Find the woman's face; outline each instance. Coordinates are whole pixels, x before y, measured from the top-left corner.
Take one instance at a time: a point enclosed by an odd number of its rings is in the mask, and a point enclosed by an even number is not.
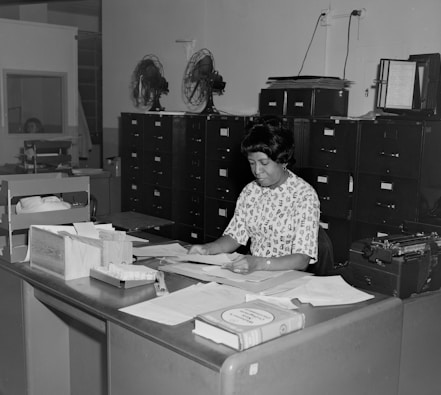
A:
[[[270,158],[264,153],[260,152],[253,152],[248,155],[248,159],[250,166],[252,172],[258,183],[263,187],[267,187],[274,188],[282,184],[286,179],[286,173],[282,165],[274,161]]]

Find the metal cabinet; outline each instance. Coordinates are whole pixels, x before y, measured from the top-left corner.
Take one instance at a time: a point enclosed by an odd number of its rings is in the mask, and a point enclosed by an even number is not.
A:
[[[425,133],[424,123],[420,121],[401,120],[360,121],[360,136],[359,157],[357,175],[355,214],[355,227],[353,235],[353,240],[367,237],[378,236],[400,232],[400,228],[405,220],[417,221],[419,217],[420,183]]]
[[[339,262],[347,261],[350,242],[350,238],[352,227],[353,196],[354,192],[354,177],[356,166],[356,161],[358,130],[358,122],[346,120],[345,121],[326,119],[312,119],[310,123],[310,129],[307,133],[306,156],[306,166],[300,171],[300,175],[314,187],[320,200],[321,216],[321,225],[327,232],[331,239],[334,249],[335,260]]]

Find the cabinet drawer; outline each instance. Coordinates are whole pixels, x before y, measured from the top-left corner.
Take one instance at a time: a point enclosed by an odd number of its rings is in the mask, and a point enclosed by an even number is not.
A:
[[[192,244],[196,244],[203,243],[204,241],[204,236],[202,228],[201,228],[190,226],[183,224],[177,224],[177,238],[182,241]]]
[[[352,195],[353,183],[352,176],[348,173],[343,173],[314,169],[309,169],[308,174],[305,178],[315,189],[320,200],[320,206],[321,212],[325,215],[330,215],[342,218],[346,218],[350,215],[352,200]]]
[[[244,135],[244,119],[240,117],[234,119],[221,117],[214,117],[207,120],[207,157],[216,160],[232,160],[236,157],[241,156],[240,151],[240,143]]]
[[[145,187],[144,204],[145,208],[143,212],[151,215],[163,218],[172,218],[172,194],[171,189],[162,187],[158,187],[150,185],[146,185]]]
[[[179,191],[178,214],[178,221],[182,223],[190,225],[199,227],[203,227],[204,217],[204,197],[202,193],[198,193],[187,191]]]
[[[151,184],[171,187],[172,183],[172,155],[168,153],[159,152],[155,153],[150,151],[146,156],[145,161],[145,178],[146,182]]]
[[[223,163],[219,163],[219,161],[208,161],[206,175],[206,195],[214,198],[235,201],[244,185],[238,178],[238,169],[231,164]]]
[[[418,200],[417,181],[393,177],[360,174],[359,176],[358,189],[357,219],[363,221],[385,223],[390,220],[415,220],[417,215],[417,206]]]
[[[367,238],[378,237],[396,234],[401,234],[402,230],[403,221],[398,220],[394,221],[389,221],[385,224],[381,223],[372,224],[372,223],[357,222],[355,223],[352,241],[355,241]]]
[[[360,172],[364,172],[376,174],[387,174],[411,178],[418,178],[419,174],[421,152],[422,148],[422,127],[418,124],[389,123],[385,124],[363,124],[361,130]]]
[[[311,124],[310,135],[309,164],[311,167],[328,168],[334,170],[352,171],[355,167],[355,158],[357,134],[357,124],[348,122],[340,123],[321,121],[313,121]]]
[[[145,124],[144,128],[145,132],[144,137],[144,147],[146,150],[171,151],[172,149],[173,121],[173,117],[148,116],[145,120]]]
[[[206,199],[205,216],[205,227],[206,235],[217,238],[221,236],[224,230],[228,224],[234,213],[235,203],[229,202],[213,199]]]
[[[144,187],[140,184],[135,184],[137,183],[123,181],[122,186],[122,207],[123,211],[128,211],[145,212],[144,191]]]
[[[261,115],[284,115],[286,111],[285,106],[286,98],[285,100],[286,91],[281,89],[262,89],[260,92],[259,108]]]

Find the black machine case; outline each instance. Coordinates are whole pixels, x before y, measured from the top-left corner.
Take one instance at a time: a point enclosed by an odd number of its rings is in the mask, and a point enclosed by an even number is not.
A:
[[[441,289],[441,238],[435,233],[430,234],[394,235],[358,240],[352,243],[350,253],[348,265],[340,273],[348,282],[356,287],[402,298],[407,298],[414,294]]]

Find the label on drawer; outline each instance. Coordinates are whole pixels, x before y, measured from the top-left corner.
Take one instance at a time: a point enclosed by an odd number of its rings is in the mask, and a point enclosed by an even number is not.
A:
[[[161,157],[159,156],[155,156],[154,159],[155,162],[161,162]]]
[[[136,119],[132,119],[131,122],[132,125],[137,125],[138,123]]]
[[[131,155],[132,158],[137,158],[137,153],[136,152],[132,152]]]
[[[323,135],[326,136],[334,136],[335,134],[335,129],[325,127],[323,131]]]
[[[383,190],[387,190],[392,191],[393,189],[393,184],[389,182],[386,182],[382,181],[380,185],[380,188]]]
[[[223,168],[219,169],[219,176],[222,177],[228,177],[228,170],[226,169],[221,169]]]
[[[136,184],[132,184],[131,187],[132,190],[137,190],[138,189]]]
[[[154,196],[156,197],[160,197],[161,195],[160,191],[156,189],[155,189],[153,193]]]
[[[329,228],[329,224],[324,222],[321,222],[319,223],[322,228],[326,230],[330,229]]]
[[[228,137],[229,135],[229,128],[220,128],[219,135],[220,133],[220,136],[224,137]]]
[[[277,106],[277,102],[273,101],[272,102],[268,102],[268,106],[271,107],[276,107]]]
[[[218,211],[219,216],[223,217],[227,217],[227,209],[221,208],[219,208]]]
[[[295,102],[294,105],[294,107],[299,107],[303,108],[304,106],[304,102]]]
[[[327,184],[328,182],[328,176],[317,176],[317,181],[318,183],[322,183]]]
[[[157,127],[161,127],[162,124],[160,120],[156,120],[158,121],[155,121],[154,126]]]

